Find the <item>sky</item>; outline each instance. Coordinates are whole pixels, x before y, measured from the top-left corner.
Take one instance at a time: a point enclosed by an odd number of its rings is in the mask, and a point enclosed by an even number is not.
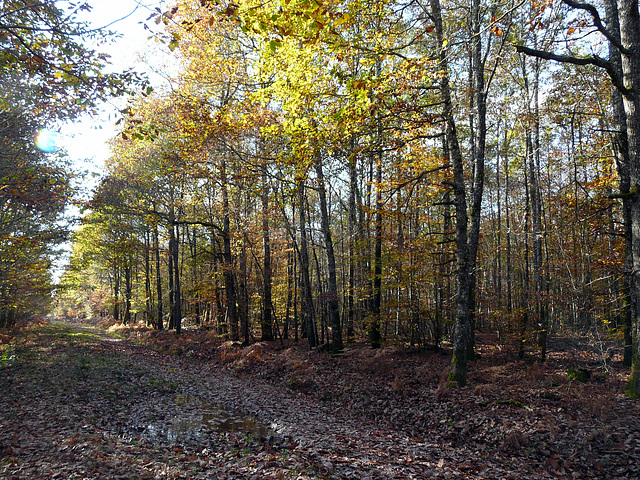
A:
[[[165,70],[165,63],[170,63],[172,58],[167,47],[157,44],[153,39],[149,40],[150,32],[143,27],[146,22],[152,28],[157,28],[153,20],[146,21],[156,7],[166,9],[166,2],[159,0],[88,0],[93,10],[81,17],[96,28],[108,26],[109,30],[118,32],[121,36],[111,43],[92,47],[111,56],[111,64],[106,71],[121,71],[133,68],[138,71],[146,72],[153,86],[158,87],[167,82],[162,76],[154,74],[154,70]],[[110,155],[108,141],[118,133],[116,122],[120,117],[120,110],[126,107],[127,99],[123,97],[98,106],[98,115],[87,116],[60,126],[56,142],[68,155],[75,169],[97,174],[88,176],[82,187],[88,191],[96,186],[105,161]],[[52,273],[54,281],[59,280],[69,259],[71,245],[65,245],[61,257],[54,262]],[[73,217],[79,215],[79,210],[75,208],[67,214]]]
[[[153,0],[88,0],[93,9],[83,17],[95,27],[105,27],[122,35],[112,43],[94,47],[110,56],[112,65],[108,67],[107,71],[121,71],[132,68],[141,71],[148,72],[150,79],[156,86],[164,80],[152,72],[153,68],[147,65],[150,57],[155,64],[154,68],[163,67],[157,62],[168,61],[169,54],[163,55],[161,46],[149,38],[150,32],[144,29],[143,24],[147,23],[151,27],[156,27],[153,21],[146,21],[157,6],[164,8],[164,2]],[[61,126],[60,133],[59,146],[65,150],[75,165],[83,169],[98,173],[110,154],[108,142],[117,132],[116,122],[119,117],[119,111],[126,106],[126,98],[118,98],[100,106],[98,116],[88,116]]]

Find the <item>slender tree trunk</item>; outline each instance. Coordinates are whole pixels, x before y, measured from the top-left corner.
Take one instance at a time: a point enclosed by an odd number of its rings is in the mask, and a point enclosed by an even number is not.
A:
[[[467,347],[467,357],[471,360],[475,359],[475,332],[476,296],[476,272],[477,254],[479,246],[482,204],[484,189],[487,125],[486,126],[487,101],[484,60],[482,54],[481,15],[480,0],[472,0],[472,58],[473,94],[475,98],[476,128],[474,129],[475,137],[474,159],[472,167],[472,181],[470,194],[471,208],[468,214],[470,220],[468,243],[469,280],[468,284],[469,292],[470,337]]]
[[[440,0],[430,0],[439,51],[440,69],[443,73],[440,88],[447,146],[453,171],[453,185],[456,225],[457,280],[455,325],[454,329],[452,366],[448,379],[460,386],[466,386],[469,352],[473,345],[473,338],[472,299],[470,295],[473,285],[473,266],[470,257],[468,231],[468,218],[465,179],[462,154],[458,140],[448,76],[449,70],[442,18]]]
[[[300,177],[297,181],[297,189],[299,212],[299,224],[300,232],[299,259],[304,307],[303,311],[305,328],[310,348],[314,348],[318,345],[316,329],[316,318],[311,286],[310,273],[310,265],[308,247],[305,207],[305,195],[304,180]]]
[[[519,341],[518,358],[523,359],[526,352],[526,348],[527,332],[529,327],[530,315],[530,247],[531,200],[530,185],[528,178],[528,164],[526,160],[523,163],[523,180],[525,188],[524,223],[524,270],[521,275],[522,282],[521,295],[521,312],[519,318]],[[526,149],[525,157],[528,158],[532,147],[531,132],[527,130],[525,139]]]
[[[267,174],[267,164],[262,166],[263,171],[262,176],[263,189],[261,198],[262,204],[262,226],[263,248],[263,312],[261,328],[261,341],[272,341],[274,338],[273,333],[272,304],[272,276],[271,253],[271,244],[269,222],[269,188]],[[288,326],[288,311],[285,321],[285,331]]]
[[[346,327],[347,341],[352,341],[354,337],[354,325],[356,316],[355,299],[356,294],[355,290],[356,284],[356,248],[357,240],[356,236],[357,226],[357,208],[356,201],[358,181],[357,172],[357,158],[353,146],[354,142],[352,138],[352,152],[349,162],[349,202],[348,206],[349,210],[348,229],[349,267],[347,303],[347,323]]]
[[[175,215],[172,208],[169,218],[170,224],[170,240],[169,242],[171,261],[170,265],[173,265],[173,292],[172,296],[173,302],[171,306],[171,323],[177,334],[181,334],[181,327],[182,307],[179,259],[179,231],[178,226],[175,221]]]
[[[294,330],[294,340],[297,344],[299,340],[299,315],[298,311],[299,303],[299,284],[298,286],[299,279],[297,271],[298,263],[298,257],[294,255],[293,258],[293,289],[294,295],[293,302],[293,318],[294,322],[293,326]]]
[[[150,230],[147,228],[144,233],[144,261],[145,283],[145,318],[147,326],[153,324],[152,313],[152,302],[151,279],[151,261],[150,257],[151,251]]]
[[[376,349],[380,347],[382,339],[380,330],[381,318],[382,288],[382,246],[383,226],[382,217],[383,213],[382,194],[382,128],[380,118],[377,119],[376,146],[377,151],[372,156],[372,162],[375,166],[376,176],[375,180],[376,192],[375,219],[374,267],[373,276],[372,319],[369,329],[369,341],[372,348]],[[379,57],[376,61],[376,74],[379,78],[381,74],[381,61]]]
[[[372,348],[376,349],[380,347],[382,339],[380,330],[381,318],[382,284],[382,204],[382,159],[378,158],[376,164],[376,203],[375,226],[374,260],[373,283],[372,314],[372,321],[369,330],[369,341]]]
[[[505,254],[506,282],[506,319],[510,322],[512,318],[513,308],[513,292],[512,255],[511,214],[511,210],[509,200],[510,191],[509,158],[505,155],[504,160],[505,186],[504,191],[505,217],[505,225],[506,229],[505,236],[506,250]],[[508,134],[505,129],[504,138],[505,150],[507,147]]]
[[[226,162],[223,158],[220,168],[221,186],[223,209],[223,227],[222,231],[223,245],[223,271],[227,303],[227,311],[228,331],[230,340],[235,341],[239,340],[239,319],[238,314],[236,285],[233,268],[233,259],[231,247],[230,226],[230,212],[228,186],[226,170]]]
[[[321,154],[318,148],[315,154],[315,167],[318,184],[318,191],[320,204],[321,222],[321,229],[323,234],[328,268],[328,301],[329,315],[332,332],[332,351],[336,353],[343,351],[342,329],[339,309],[337,277],[335,256],[333,242],[331,232],[324,177]]]
[[[292,263],[292,256],[290,252],[287,252],[287,264],[286,268],[287,276],[287,296],[285,312],[285,318],[284,316],[282,339],[287,341],[289,337],[289,330],[291,315],[291,311],[294,301],[293,297],[294,283],[294,275],[295,275]]]
[[[622,313],[624,351],[623,364],[631,367],[633,350],[633,339],[632,334],[633,320],[637,306],[637,299],[632,293],[632,279],[633,263],[630,182],[629,144],[628,146],[626,119],[623,96],[616,88],[612,88],[611,97],[615,132],[613,136],[612,143],[619,179],[619,191],[621,198],[623,215],[625,244],[624,269],[624,276],[622,280]],[[607,22],[607,27],[616,39],[620,40],[620,27],[617,0],[604,0]],[[620,51],[609,43],[609,60],[613,65],[618,77],[623,78],[622,59]]]
[[[125,307],[123,323],[126,325],[130,324],[131,318],[131,312],[132,290],[132,259],[129,253],[124,269],[125,285],[125,290],[124,294],[125,300]]]
[[[163,323],[163,297],[162,278],[161,271],[160,250],[158,226],[156,223],[153,230],[154,240],[155,261],[156,279],[157,308],[156,329],[161,330],[164,328]]]
[[[248,302],[247,277],[247,252],[246,247],[248,243],[246,229],[243,233],[243,239],[239,259],[238,292],[238,312],[242,331],[243,345],[247,347],[250,343],[249,307]]]
[[[174,281],[175,279],[174,270],[173,243],[174,238],[173,231],[173,225],[170,223],[170,237],[167,255],[168,259],[168,305],[168,312],[169,316],[168,329],[171,330],[175,328],[175,311],[174,307],[175,303],[175,290]]]
[[[533,121],[533,143],[529,158],[529,177],[531,196],[532,222],[533,272],[536,312],[538,327],[538,338],[542,361],[546,361],[548,330],[549,326],[547,304],[548,299],[544,298],[546,290],[546,279],[544,274],[543,255],[543,249],[544,231],[542,221],[542,200],[540,178],[540,139],[539,108],[539,86],[540,60],[535,58],[533,94],[534,109],[532,113]]]
[[[114,300],[113,315],[114,319],[117,323],[120,319],[120,271],[119,266],[115,262],[113,270],[114,281],[113,288],[113,294]]]

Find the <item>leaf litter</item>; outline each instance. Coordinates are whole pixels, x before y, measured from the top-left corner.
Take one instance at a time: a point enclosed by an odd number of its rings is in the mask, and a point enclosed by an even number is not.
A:
[[[545,364],[514,361],[512,353],[488,340],[480,343],[482,358],[471,371],[469,387],[450,389],[442,382],[450,359],[445,352],[412,352],[393,346],[374,351],[362,346],[349,347],[340,358],[305,350],[304,346],[260,343],[247,347],[216,339],[210,332],[186,331],[183,335],[134,329],[124,332],[129,340],[117,340],[97,330],[53,323],[38,323],[24,329],[2,347],[11,349],[12,360],[0,364],[0,383],[4,404],[0,412],[0,478],[39,478],[293,478],[380,479],[401,478],[578,479],[583,478],[624,479],[640,477],[640,407],[621,393],[626,373],[615,361],[608,365],[609,372],[596,381],[582,382],[567,378],[567,370],[585,368],[600,374],[589,355],[576,355],[557,349]]]

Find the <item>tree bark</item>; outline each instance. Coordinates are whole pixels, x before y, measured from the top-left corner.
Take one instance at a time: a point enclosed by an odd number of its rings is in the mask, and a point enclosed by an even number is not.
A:
[[[335,255],[331,231],[323,169],[321,153],[316,147],[315,158],[315,169],[318,182],[318,192],[320,204],[321,220],[321,228],[323,235],[327,260],[328,272],[328,299],[329,315],[332,332],[332,352],[337,353],[342,352],[343,348],[342,328],[339,309],[337,277]]]
[[[318,345],[316,328],[316,318],[311,285],[310,274],[309,270],[310,266],[306,226],[305,203],[305,191],[303,178],[297,178],[297,190],[299,211],[300,244],[298,248],[301,277],[301,283],[304,307],[303,311],[305,332],[307,336],[310,349],[314,348]]]
[[[182,306],[181,289],[181,284],[179,262],[179,227],[175,221],[175,216],[172,208],[169,219],[170,219],[170,255],[172,259],[173,271],[173,302],[171,310],[172,323],[177,335],[181,333]]]
[[[633,281],[631,284],[632,296],[637,302],[640,297],[640,15],[638,7],[638,0],[619,0],[618,4],[621,42],[628,52],[622,54],[622,66],[624,86],[630,91],[623,96],[623,103],[626,116],[626,125],[629,157],[630,195],[630,213],[631,219],[633,263],[632,272]],[[640,396],[640,321],[638,309],[634,312],[633,325],[634,334],[632,356],[632,370],[627,387],[629,394],[633,396]]]
[[[630,188],[630,177],[629,150],[626,127],[626,117],[623,96],[616,88],[612,88],[611,99],[615,132],[613,136],[612,143],[619,179],[619,191],[621,198],[623,215],[625,244],[624,273],[622,280],[622,292],[623,302],[621,315],[623,326],[624,353],[623,362],[625,366],[632,366],[633,342],[632,332],[634,313],[637,307],[637,299],[632,294],[632,277],[633,263],[632,236]],[[618,8],[616,0],[604,0],[607,22],[607,27],[612,35],[619,41],[620,37],[620,26],[618,18]],[[609,43],[609,59],[617,75],[623,78],[621,52],[613,45]]]
[[[131,318],[132,287],[132,261],[131,254],[127,254],[126,262],[124,268],[125,292],[124,291],[125,303],[125,308],[123,320],[123,324],[126,325],[130,324]]]
[[[152,303],[151,280],[151,260],[150,256],[151,252],[150,231],[148,227],[144,233],[144,261],[145,283],[145,313],[146,325],[148,326],[153,323],[152,316]]]
[[[262,226],[263,248],[263,312],[261,326],[261,341],[272,341],[274,338],[273,334],[272,297],[272,276],[271,253],[271,244],[269,224],[269,188],[267,176],[267,165],[262,165],[262,177],[263,189],[261,198],[262,204]]]
[[[157,305],[157,310],[156,327],[159,331],[163,329],[163,298],[162,277],[161,272],[160,249],[159,240],[158,225],[154,223],[154,228],[153,232],[154,236],[154,242],[156,274],[156,283]]]
[[[468,356],[469,350],[473,343],[472,324],[472,300],[470,296],[473,275],[468,240],[468,219],[465,178],[462,154],[459,145],[449,82],[449,68],[445,46],[441,8],[439,0],[430,0],[439,53],[440,70],[443,74],[440,87],[443,110],[442,114],[445,124],[445,133],[448,151],[453,171],[453,187],[455,208],[456,228],[457,279],[456,302],[456,313],[454,330],[452,367],[447,379],[463,387],[467,382]]]
[[[356,236],[357,228],[357,209],[356,202],[358,177],[357,176],[357,166],[356,155],[354,151],[352,138],[351,156],[349,159],[349,198],[348,209],[349,207],[348,229],[349,271],[347,301],[347,323],[346,328],[347,342],[353,341],[354,335],[354,325],[356,316],[355,299],[356,293],[355,289],[356,285],[356,248],[357,240]]]
[[[239,319],[238,314],[236,284],[233,269],[233,259],[231,247],[230,226],[230,213],[228,187],[226,168],[226,162],[223,158],[220,168],[221,186],[223,209],[223,227],[222,231],[223,247],[223,272],[227,302],[227,309],[228,332],[230,340],[235,341],[239,340]]]

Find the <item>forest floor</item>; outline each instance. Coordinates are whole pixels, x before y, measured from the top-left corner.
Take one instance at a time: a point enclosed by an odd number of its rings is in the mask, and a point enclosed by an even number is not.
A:
[[[443,381],[451,356],[445,352],[411,352],[394,345],[374,351],[363,345],[349,346],[341,357],[307,350],[304,344],[259,343],[246,347],[218,340],[212,332],[186,331],[181,335],[137,329],[116,330],[117,338],[97,328],[43,320],[0,334],[0,473],[1,479],[205,479],[499,479],[640,479],[640,402],[626,398],[623,391],[628,370],[621,366],[619,355],[604,342],[582,339],[555,339],[547,362],[517,361],[513,352],[493,339],[478,336],[481,359],[471,367],[469,387],[448,389]]]

